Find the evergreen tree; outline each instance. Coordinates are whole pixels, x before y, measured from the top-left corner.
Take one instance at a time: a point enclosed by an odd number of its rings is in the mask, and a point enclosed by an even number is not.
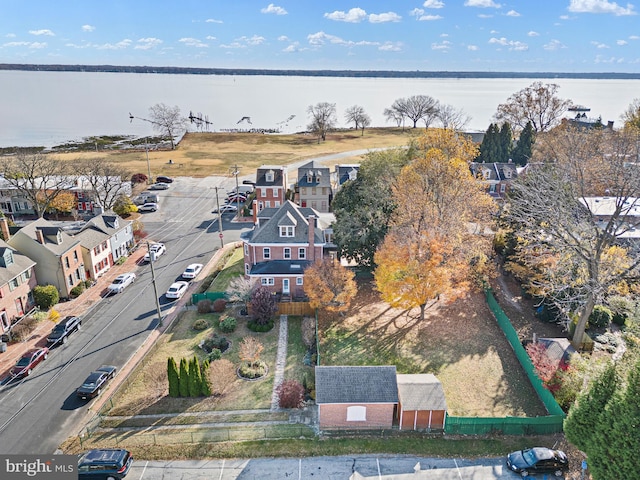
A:
[[[511,127],[509,123],[505,121],[500,129],[498,137],[499,137],[498,145],[498,153],[497,162],[506,163],[510,159],[512,150],[512,140],[513,140]]]
[[[177,365],[173,357],[169,357],[168,360],[167,370],[169,389],[169,397],[180,397],[179,377]]]
[[[564,431],[567,439],[581,450],[587,451],[594,435],[595,425],[599,424],[599,419],[618,387],[618,378],[614,364],[610,363],[595,379],[586,391],[580,394],[576,401],[570,409],[567,417],[564,422]]]
[[[197,397],[201,395],[202,388],[201,373],[198,359],[195,355],[189,363],[189,384],[188,382],[189,396],[192,397]]]
[[[189,370],[188,363],[186,358],[182,358],[180,362],[179,379],[179,392],[181,397],[189,397]]]
[[[207,397],[212,395],[211,386],[208,373],[210,364],[209,360],[205,359],[201,365],[201,395]]]
[[[488,128],[483,138],[483,140],[480,146],[480,154],[476,159],[477,162],[484,163],[489,163],[496,162],[499,154],[498,149],[499,151],[498,139],[500,132],[498,125],[492,123]]]
[[[513,162],[517,165],[522,166],[526,165],[532,154],[532,150],[535,139],[533,128],[529,121],[521,133],[515,147],[512,153]]]

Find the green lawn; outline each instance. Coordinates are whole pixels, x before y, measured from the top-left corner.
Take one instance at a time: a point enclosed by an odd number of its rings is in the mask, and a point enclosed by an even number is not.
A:
[[[308,384],[313,384],[314,374],[313,367],[304,365],[303,361],[307,350],[302,338],[302,317],[298,316],[288,316],[288,334],[287,361],[285,371],[285,379],[294,379],[303,384],[305,376]]]
[[[236,248],[226,262],[224,267],[213,280],[207,291],[221,291],[223,292],[228,288],[230,280],[243,274],[243,252],[242,248]]]

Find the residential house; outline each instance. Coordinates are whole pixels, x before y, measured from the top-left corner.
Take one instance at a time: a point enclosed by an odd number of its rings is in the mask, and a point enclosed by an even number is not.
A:
[[[394,420],[394,413],[398,400],[398,392],[396,372],[396,366],[315,366],[316,403],[318,407],[319,425],[320,429],[356,429],[391,428]]]
[[[336,191],[346,182],[355,180],[357,176],[360,166],[359,164],[337,164],[334,168],[333,176],[332,181],[333,190]]]
[[[34,211],[31,204],[23,194],[3,177],[0,177],[0,209],[5,217],[13,219],[14,218],[25,215],[33,215]]]
[[[117,262],[121,257],[126,257],[135,244],[135,238],[134,240],[132,221],[124,220],[112,211],[108,211],[91,218],[81,230],[93,229],[108,235],[110,247],[112,264]]]
[[[424,430],[431,431],[444,429],[447,407],[443,388],[441,382],[432,374],[398,374],[397,379],[399,403],[397,411],[399,430]]]
[[[272,166],[264,165],[257,169],[256,175],[255,192],[256,195],[253,204],[253,218],[255,224],[258,214],[265,208],[277,208],[285,202],[288,182],[286,167],[282,166]]]
[[[32,259],[36,262],[35,270],[39,285],[53,284],[58,290],[61,297],[69,297],[71,290],[86,279],[80,241],[64,232],[60,227],[55,226],[46,219],[40,218],[23,227],[6,241],[13,248]]]
[[[35,262],[11,247],[5,242],[0,239],[0,334],[8,330],[15,319],[21,317],[33,307],[34,303],[32,293],[33,288],[37,285],[35,270]],[[4,235],[8,236],[7,221],[3,217],[0,221],[0,226]]]
[[[599,227],[603,229],[608,229],[611,233],[615,232],[616,238],[623,242],[627,242],[631,241],[635,243],[640,239],[640,198],[631,197],[627,198],[611,197],[586,197],[581,199],[582,203],[587,207]],[[616,224],[608,225],[614,217]]]
[[[319,212],[329,212],[330,204],[333,197],[333,190],[331,184],[331,177],[329,168],[316,166],[313,161],[298,168],[298,174],[296,188],[296,203],[303,207],[309,207]]]
[[[286,202],[277,208],[263,208],[260,212],[253,230],[243,235],[245,276],[258,281],[285,300],[295,297],[303,297],[304,271],[314,261],[323,257],[325,246],[331,241],[330,237],[325,238],[324,228],[329,226],[319,222],[320,214],[311,208],[303,208],[290,201]]]
[[[87,228],[82,230],[72,237],[80,241],[86,277],[91,279],[96,280],[110,269],[113,262],[109,235],[95,228]]]
[[[522,167],[519,167],[510,161],[506,163],[495,162],[491,163],[485,163],[471,162],[470,167],[472,174],[486,185],[487,193],[495,199],[504,199],[509,189],[509,185],[519,174]]]

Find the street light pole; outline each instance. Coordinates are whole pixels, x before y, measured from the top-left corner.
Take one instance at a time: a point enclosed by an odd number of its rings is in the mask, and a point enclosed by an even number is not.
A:
[[[152,279],[152,283],[154,291],[156,307],[157,311],[158,319],[158,326],[162,326],[162,314],[161,309],[159,303],[159,299],[156,281],[154,266],[155,256],[150,249],[150,245],[149,241],[146,242],[149,255],[149,259],[151,270]]]
[[[221,250],[224,246],[223,236],[222,219],[220,209],[218,192],[218,188],[216,185],[215,189],[216,193],[216,200],[218,216],[219,234],[220,241],[221,245]]]
[[[239,220],[240,216],[240,196],[238,178],[239,173],[239,168],[237,164],[232,167],[233,169],[232,175],[235,175],[236,185],[236,193],[237,213],[237,217]]]

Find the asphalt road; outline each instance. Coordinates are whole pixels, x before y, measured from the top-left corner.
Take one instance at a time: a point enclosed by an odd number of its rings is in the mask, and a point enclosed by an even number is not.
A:
[[[0,453],[14,454],[41,453],[53,453],[62,441],[78,430],[87,416],[87,403],[75,399],[75,390],[91,371],[105,363],[121,368],[151,333],[157,324],[156,303],[149,264],[136,267],[137,281],[122,293],[102,300],[83,316],[82,330],[71,335],[67,343],[53,349],[48,358],[33,371],[32,375],[22,380],[9,382],[0,386]],[[235,184],[235,178],[209,177],[204,179],[178,178],[167,191],[160,191],[160,209],[156,212],[144,214],[143,221],[149,240],[166,243],[167,251],[154,265],[159,302],[164,316],[176,303],[165,298],[163,294],[189,263],[207,263],[220,246],[217,214],[212,213],[215,202],[215,186],[221,187],[221,196]],[[231,224],[232,214],[223,215],[224,243],[238,240],[243,229],[251,228],[251,224]]]

